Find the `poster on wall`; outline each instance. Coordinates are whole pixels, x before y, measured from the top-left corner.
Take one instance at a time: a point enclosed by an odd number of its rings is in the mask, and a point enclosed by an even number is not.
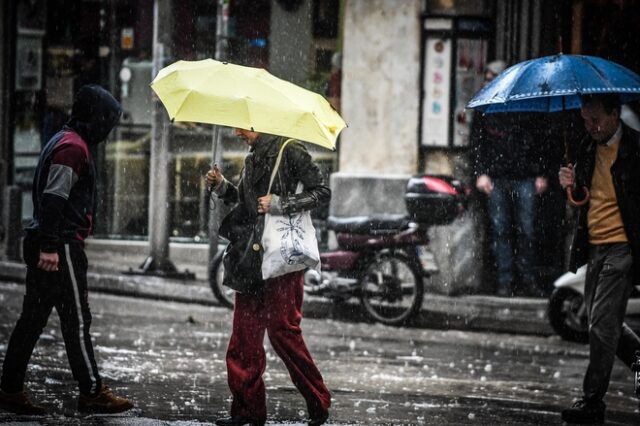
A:
[[[425,69],[423,85],[424,89],[422,126],[422,146],[444,147],[449,145],[450,101],[451,71],[451,39],[428,38],[426,42],[425,55]]]
[[[487,40],[479,39],[458,39],[457,44],[457,51],[455,81],[456,88],[455,93],[453,144],[456,147],[464,147],[469,145],[470,133],[473,111],[466,111],[465,106],[469,101],[482,86],[484,70],[487,52]]]

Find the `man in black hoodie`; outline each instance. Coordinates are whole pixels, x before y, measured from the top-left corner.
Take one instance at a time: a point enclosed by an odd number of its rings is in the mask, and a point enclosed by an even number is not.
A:
[[[35,345],[54,306],[57,310],[67,353],[73,376],[79,383],[78,411],[112,413],[126,411],[134,406],[129,400],[115,396],[107,386],[103,384],[97,369],[90,333],[91,314],[88,303],[87,272],[87,260],[84,250],[84,240],[92,231],[96,173],[90,147],[105,140],[121,116],[121,107],[109,92],[96,85],[86,85],[79,90],[74,101],[71,117],[63,129],[51,138],[42,150],[34,177],[32,193],[34,216],[27,228],[23,246],[23,256],[27,266],[26,291],[21,315],[11,336],[5,356],[0,387],[0,408],[16,413],[43,414],[45,409],[33,404],[24,390],[24,383],[27,366]]]

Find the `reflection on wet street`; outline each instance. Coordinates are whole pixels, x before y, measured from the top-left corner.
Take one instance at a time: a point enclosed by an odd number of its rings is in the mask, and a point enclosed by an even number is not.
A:
[[[556,337],[544,337],[387,327],[382,325],[306,319],[302,322],[306,340],[333,395],[330,424],[396,425],[449,424],[503,424],[507,425],[562,424],[559,412],[579,394],[588,354],[586,346],[565,342]],[[211,424],[216,418],[227,415],[230,402],[226,380],[225,354],[232,314],[224,308],[156,301],[98,294],[90,294],[97,361],[104,379],[116,392],[134,399],[137,410],[122,416],[81,417],[75,412],[76,390],[68,365],[56,313],[52,316],[35,350],[27,375],[27,388],[35,400],[46,407],[51,414],[42,418],[13,416],[0,411],[0,422],[16,422],[20,424],[179,425]],[[268,398],[269,424],[305,424],[306,413],[305,404],[293,386],[283,365],[266,340],[268,364],[265,376]],[[633,396],[632,375],[625,367],[617,362],[607,398],[608,420],[616,424],[640,424],[637,400]],[[4,358],[8,338],[20,310],[24,286],[0,282],[0,359]]]

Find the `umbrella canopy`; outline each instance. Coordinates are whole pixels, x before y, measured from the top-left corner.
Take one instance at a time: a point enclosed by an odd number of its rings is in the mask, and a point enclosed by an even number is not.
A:
[[[162,69],[150,85],[166,108],[171,120],[214,124],[240,128],[303,140],[334,150],[339,132],[347,126],[340,116],[321,95],[315,93],[273,76],[263,69],[248,67],[208,59],[199,61],[179,61]]]
[[[640,76],[619,64],[597,57],[590,56],[557,54],[519,63],[507,69],[479,91],[467,105],[467,108],[476,108],[488,113],[497,112],[553,112],[569,109],[579,108],[581,104],[579,96],[585,94],[597,94],[612,93],[619,94],[622,103],[640,99]]]

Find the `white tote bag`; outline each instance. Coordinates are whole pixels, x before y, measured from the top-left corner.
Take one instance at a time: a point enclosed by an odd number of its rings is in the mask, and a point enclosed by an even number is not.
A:
[[[267,213],[265,217],[264,230],[261,242],[263,247],[262,276],[265,280],[308,268],[320,270],[320,259],[315,229],[312,222],[310,210],[300,212],[280,215]],[[294,140],[290,139],[283,144],[278,155],[270,180],[268,192],[269,193],[281,161],[282,154],[287,144]],[[302,182],[298,182],[296,193],[300,193],[303,188]]]

